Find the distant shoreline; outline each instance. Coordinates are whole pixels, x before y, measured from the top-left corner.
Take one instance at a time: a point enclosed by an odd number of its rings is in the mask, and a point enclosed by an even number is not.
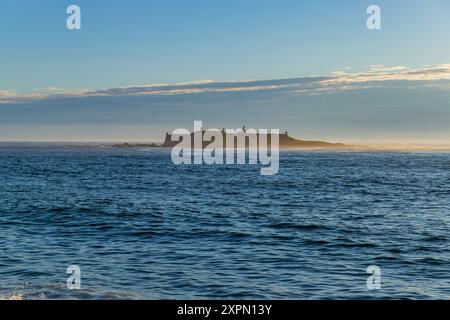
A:
[[[330,147],[302,147],[280,146],[280,151],[319,151],[342,152],[450,152],[450,144],[409,144],[393,143],[391,144],[347,144],[343,147],[336,148]],[[116,141],[0,141],[0,147],[38,146],[73,147],[103,147],[123,149],[150,149],[169,150],[172,148],[162,146],[163,142],[135,142],[131,143]],[[127,144],[129,145],[127,147],[121,146]]]

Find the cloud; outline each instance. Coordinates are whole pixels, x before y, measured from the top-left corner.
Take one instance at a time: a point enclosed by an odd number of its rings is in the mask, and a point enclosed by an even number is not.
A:
[[[401,81],[410,84],[414,82],[416,86],[441,86],[435,82],[442,80],[450,80],[450,64],[442,64],[414,69],[403,66],[397,66],[371,65],[367,71],[361,72],[350,72],[351,68],[347,67],[341,71],[336,71],[327,76],[322,76],[285,79],[238,81],[219,82],[211,80],[203,80],[191,82],[169,84],[165,83],[161,84],[135,85],[97,90],[80,89],[76,90],[68,90],[57,88],[49,88],[39,89],[26,93],[19,93],[13,90],[0,90],[0,104],[13,104],[53,99],[104,96],[109,97],[136,96],[152,95],[157,96],[180,95],[207,93],[226,93],[272,91],[284,91],[310,95],[324,94],[341,91],[364,89],[379,86],[386,82]],[[441,87],[448,89],[448,82]]]
[[[450,80],[450,64],[442,64],[440,65],[432,66],[416,69],[410,69],[404,66],[388,67],[381,65],[372,65],[367,72],[357,73],[349,73],[345,71],[338,71],[333,73],[334,78],[323,81],[324,84],[352,84],[357,83],[359,84],[371,82],[396,81],[427,81]]]
[[[34,90],[28,93],[20,93],[13,90],[0,90],[0,104],[8,104],[23,103],[37,101],[45,100],[55,98],[60,98],[81,97],[89,94],[90,90],[68,90],[57,88],[44,88]]]

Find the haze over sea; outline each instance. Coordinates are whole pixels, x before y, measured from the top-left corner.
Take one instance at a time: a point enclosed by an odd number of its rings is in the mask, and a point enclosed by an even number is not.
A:
[[[276,176],[260,176],[258,166],[213,165],[172,165],[169,149],[124,149],[102,146],[0,143],[0,298],[18,297],[26,299],[59,299],[154,298],[175,299],[204,298],[293,299],[368,298],[447,299],[450,295],[450,229],[450,152],[330,152],[281,151],[280,170]],[[382,289],[377,291],[368,291],[366,267],[377,264],[382,270]],[[71,263],[81,267],[81,290],[68,290],[66,269]]]

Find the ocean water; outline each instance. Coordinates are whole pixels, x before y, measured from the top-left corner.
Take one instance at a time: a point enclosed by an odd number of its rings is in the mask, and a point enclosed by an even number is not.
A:
[[[37,144],[0,144],[0,297],[31,299],[357,299],[448,299],[450,295],[450,153],[281,152],[279,175],[262,177],[257,166],[176,166],[171,163],[169,150],[117,149],[111,147]],[[68,290],[66,268],[73,263],[81,268],[81,290]],[[366,267],[377,264],[381,269],[381,290],[368,290]]]

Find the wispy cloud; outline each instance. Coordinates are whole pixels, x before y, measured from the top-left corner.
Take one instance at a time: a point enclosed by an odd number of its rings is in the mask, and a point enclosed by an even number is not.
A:
[[[10,104],[30,102],[56,98],[61,98],[80,97],[88,95],[92,91],[86,90],[69,90],[58,88],[45,88],[41,89],[37,89],[30,92],[25,93],[21,93],[13,90],[0,90],[0,104]]]
[[[346,71],[339,71],[333,72],[334,77],[323,82],[326,84],[341,84],[362,83],[388,81],[425,81],[450,80],[450,64],[442,64],[440,65],[432,66],[416,69],[411,69],[403,66],[389,67],[382,65],[371,65],[368,71],[359,73],[349,73]]]
[[[341,71],[336,71],[327,76],[284,79],[237,81],[219,82],[211,80],[203,80],[186,83],[137,85],[97,90],[68,90],[57,88],[45,88],[26,93],[20,93],[13,90],[0,90],[0,104],[12,104],[44,100],[49,99],[101,96],[113,97],[118,96],[141,95],[174,95],[208,93],[229,93],[259,91],[281,90],[314,95],[346,90],[356,90],[380,85],[390,81],[405,81],[409,83],[418,82],[423,86],[434,86],[436,81],[445,80],[450,80],[450,64],[441,64],[414,69],[403,66],[397,66],[371,65],[367,71],[361,72],[351,72],[348,67]],[[448,89],[448,83],[445,88]]]

